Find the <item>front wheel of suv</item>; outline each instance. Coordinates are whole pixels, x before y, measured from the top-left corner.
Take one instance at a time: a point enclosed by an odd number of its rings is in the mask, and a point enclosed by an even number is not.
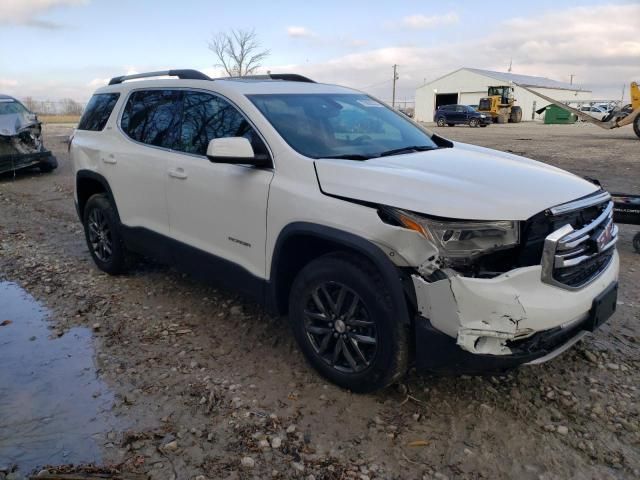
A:
[[[95,194],[89,198],[84,209],[83,221],[87,245],[94,261],[100,269],[112,275],[116,275],[125,271],[127,262],[127,252],[119,228],[119,221],[114,208],[106,194]]]
[[[327,379],[340,386],[359,393],[371,392],[386,387],[399,379],[406,371],[408,360],[408,330],[395,315],[389,291],[381,276],[371,264],[357,256],[343,253],[335,253],[323,256],[311,262],[303,268],[294,281],[290,294],[289,314],[295,338],[308,361]]]

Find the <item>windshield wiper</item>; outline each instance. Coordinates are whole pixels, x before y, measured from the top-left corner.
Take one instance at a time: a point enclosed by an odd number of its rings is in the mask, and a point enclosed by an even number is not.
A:
[[[424,151],[437,149],[437,147],[429,146],[409,146],[395,149],[382,152],[377,156],[382,157],[414,152]]]
[[[371,158],[370,156],[367,156],[359,154],[344,154],[340,155],[328,156],[323,156],[319,158],[332,159],[339,159],[358,160],[367,160]]]

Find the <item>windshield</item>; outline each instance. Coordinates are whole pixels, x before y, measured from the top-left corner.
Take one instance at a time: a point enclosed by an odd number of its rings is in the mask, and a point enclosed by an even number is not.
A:
[[[438,148],[427,133],[414,125],[402,115],[364,94],[259,94],[248,97],[290,146],[303,155],[313,158],[348,158],[364,160],[368,158]]]
[[[24,114],[29,113],[24,106],[18,102],[12,100],[10,101],[0,101],[0,115],[9,114]]]

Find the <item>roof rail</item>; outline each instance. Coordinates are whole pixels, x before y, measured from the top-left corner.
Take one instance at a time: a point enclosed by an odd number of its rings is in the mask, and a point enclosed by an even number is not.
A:
[[[121,84],[125,81],[129,80],[162,76],[174,76],[180,79],[199,80],[212,80],[210,77],[199,71],[191,69],[175,69],[173,70],[159,71],[136,74],[114,77],[109,81],[109,85]]]
[[[307,77],[298,74],[284,73],[276,73],[272,74],[249,75],[237,77],[225,77],[222,79],[234,79],[265,80],[276,80],[297,82],[316,83],[315,81]]]

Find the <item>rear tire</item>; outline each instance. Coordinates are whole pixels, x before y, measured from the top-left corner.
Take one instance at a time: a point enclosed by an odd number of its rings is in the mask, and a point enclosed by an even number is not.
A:
[[[633,129],[638,138],[640,138],[640,113],[635,119],[633,123]]]
[[[123,273],[126,269],[127,263],[127,253],[120,229],[120,223],[114,207],[105,193],[95,194],[89,198],[84,209],[83,220],[86,242],[92,257],[98,268],[112,275]]]
[[[445,121],[444,117],[439,117],[436,122],[438,127],[444,127],[446,125],[446,121]]]
[[[406,373],[408,359],[408,330],[395,315],[390,293],[381,276],[369,262],[356,255],[343,253],[331,253],[312,261],[302,269],[294,281],[290,294],[289,315],[294,335],[305,357],[320,374],[335,384],[358,393],[370,392],[387,387]]]
[[[640,253],[640,233],[638,233],[634,236],[633,241],[633,245],[637,253]]]

